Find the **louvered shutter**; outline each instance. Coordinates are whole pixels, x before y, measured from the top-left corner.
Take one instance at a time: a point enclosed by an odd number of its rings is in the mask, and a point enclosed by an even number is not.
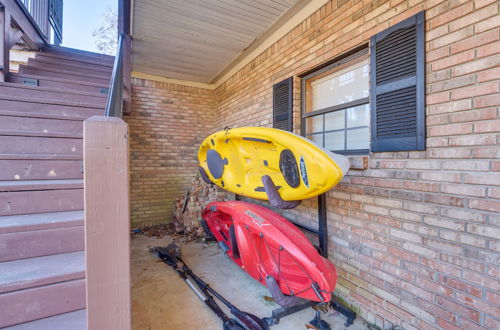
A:
[[[376,152],[414,150],[425,150],[425,89],[424,30],[424,12],[421,12],[372,37],[370,41],[371,83],[371,151]]]
[[[293,129],[293,76],[278,83],[273,86],[273,127],[276,128],[288,131],[292,131]]]

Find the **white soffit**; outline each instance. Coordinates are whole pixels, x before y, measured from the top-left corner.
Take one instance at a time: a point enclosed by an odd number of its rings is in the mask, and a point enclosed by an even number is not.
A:
[[[210,83],[224,71],[252,45],[255,49],[255,40],[261,41],[269,32],[270,28],[285,24],[282,20],[288,19],[285,14],[295,14],[309,3],[317,1],[293,0],[133,0],[133,48],[132,53],[133,71],[149,75],[160,76],[180,80],[205,83]]]

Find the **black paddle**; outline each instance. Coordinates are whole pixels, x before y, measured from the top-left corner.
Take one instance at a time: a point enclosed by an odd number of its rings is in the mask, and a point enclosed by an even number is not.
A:
[[[223,330],[237,330],[241,329],[256,330],[269,330],[268,324],[257,316],[240,310],[229,302],[194,273],[185,263],[181,258],[181,251],[175,244],[171,244],[165,248],[163,247],[155,247],[154,249],[158,254],[161,260],[175,269],[188,285],[195,293],[223,322]],[[230,318],[222,311],[210,294],[212,294],[229,308],[231,312],[244,326],[243,328],[236,320]],[[189,279],[188,276],[194,280],[201,292],[196,289]]]

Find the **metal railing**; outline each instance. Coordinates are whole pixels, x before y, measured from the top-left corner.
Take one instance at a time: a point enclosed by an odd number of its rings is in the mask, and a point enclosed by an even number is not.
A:
[[[123,100],[124,88],[123,61],[125,49],[125,40],[126,36],[124,33],[120,33],[118,40],[118,45],[111,78],[107,101],[106,103],[105,116],[110,117],[116,117],[121,118],[123,114]]]
[[[53,29],[54,33],[54,39],[55,37],[54,43],[58,44],[62,44],[62,38],[63,16],[63,0],[49,0],[49,22]]]
[[[17,2],[25,12],[41,35],[42,35],[46,42],[50,43],[51,33],[51,26],[54,32],[54,43],[59,44],[62,42],[62,33],[63,11],[63,0],[17,0]]]

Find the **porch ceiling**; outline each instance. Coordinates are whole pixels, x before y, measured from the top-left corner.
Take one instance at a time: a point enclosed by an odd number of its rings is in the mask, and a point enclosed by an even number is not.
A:
[[[211,82],[246,49],[260,36],[262,35],[287,12],[298,6],[303,0],[135,0],[133,7],[133,44],[132,55],[133,71],[176,79],[207,83]]]

